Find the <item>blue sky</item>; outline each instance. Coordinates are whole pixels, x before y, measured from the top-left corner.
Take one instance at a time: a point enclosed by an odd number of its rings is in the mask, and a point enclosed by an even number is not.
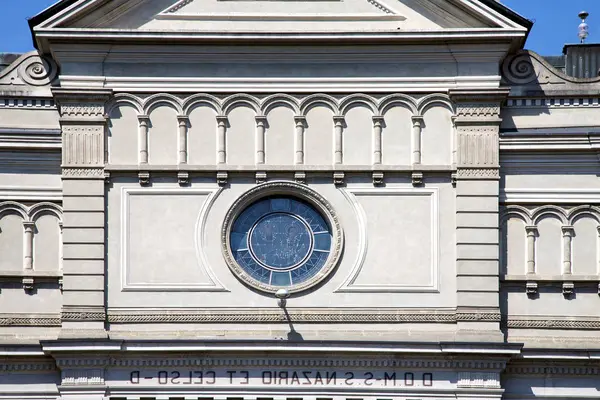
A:
[[[560,55],[564,44],[578,42],[577,29],[579,22],[577,15],[582,9],[589,12],[590,37],[587,42],[600,43],[600,0],[500,0],[506,5],[529,19],[534,20],[535,24],[528,41],[526,47],[543,55]],[[0,52],[25,52],[33,49],[32,43],[26,19],[38,13],[55,2],[57,0],[2,0],[2,13],[0,17]]]

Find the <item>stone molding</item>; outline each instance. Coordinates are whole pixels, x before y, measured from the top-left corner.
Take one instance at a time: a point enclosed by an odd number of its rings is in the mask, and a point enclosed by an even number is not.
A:
[[[62,321],[105,321],[106,317],[106,313],[103,307],[87,307],[67,306],[63,306],[61,317]]]
[[[287,317],[280,309],[244,309],[224,311],[220,309],[201,309],[193,310],[159,309],[154,310],[134,309],[121,310],[108,308],[108,323],[254,323],[286,323],[291,321],[298,323],[437,323],[441,324],[454,323],[458,321],[500,322],[500,312],[483,311],[479,312],[473,311],[461,312],[445,309],[425,309],[421,310],[401,309],[299,309],[289,308]]]
[[[71,178],[75,179],[80,178],[84,179],[87,178],[99,178],[104,179],[104,168],[88,168],[82,167],[76,168],[67,167],[69,168],[62,168],[62,178]]]
[[[50,361],[42,360],[29,360],[25,361],[23,360],[11,362],[9,359],[4,359],[0,364],[0,372],[53,372],[57,371],[57,366],[54,360]]]
[[[456,117],[461,118],[461,117],[470,118],[498,118],[500,114],[500,103],[459,103],[456,107]]]
[[[160,367],[226,367],[230,366],[243,367],[291,367],[296,368],[307,367],[316,368],[321,367],[325,368],[332,367],[385,368],[394,368],[461,369],[477,369],[500,370],[504,369],[506,361],[458,359],[453,360],[435,359],[421,359],[405,357],[401,359],[360,357],[356,358],[347,358],[323,359],[292,357],[294,358],[277,358],[273,357],[263,358],[239,358],[216,357],[196,358],[192,357],[180,358],[161,358],[111,358],[110,367],[143,367],[147,368]]]
[[[500,180],[500,172],[499,168],[457,168],[457,180]]]
[[[561,365],[556,363],[548,362],[543,364],[523,365],[508,365],[504,373],[511,375],[538,375],[583,376],[588,375],[596,377],[600,372],[600,366],[593,366]]]
[[[104,103],[100,102],[82,103],[84,102],[60,102],[60,108],[61,116],[66,117],[103,117],[105,113]]]
[[[577,317],[567,316],[536,316],[536,318],[532,318],[531,316],[514,316],[508,316],[507,323],[507,328],[536,329],[556,329],[579,330],[596,330],[600,329],[600,318]]]
[[[0,326],[61,326],[61,317],[59,313],[4,313],[0,315]]]

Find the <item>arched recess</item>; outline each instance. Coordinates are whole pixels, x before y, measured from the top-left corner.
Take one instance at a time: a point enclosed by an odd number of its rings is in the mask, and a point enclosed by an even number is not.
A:
[[[274,165],[287,165],[294,164],[295,120],[294,122],[295,111],[288,103],[279,103],[265,109],[267,118],[268,125],[265,136],[265,149],[266,163]]]
[[[178,110],[172,102],[159,101],[152,104],[148,111],[148,115],[150,121],[148,133],[148,158],[149,164],[160,165],[172,165],[177,163],[178,145],[178,122],[177,120]]]
[[[137,164],[138,142],[138,132],[139,126],[137,109],[128,102],[120,102],[111,107],[109,114],[109,130],[108,143],[109,163],[119,165]]]
[[[343,163],[350,165],[368,165],[372,163],[373,153],[373,117],[377,112],[375,106],[361,98],[354,98],[343,104],[342,112],[344,115],[346,125],[343,132]]]
[[[9,202],[4,203],[0,203],[0,271],[19,271],[23,269],[24,259],[24,229],[23,222],[27,220],[26,210],[20,204]]]
[[[40,271],[56,271],[60,270],[61,264],[61,256],[60,252],[61,242],[60,221],[58,216],[50,210],[44,209],[35,214],[33,221],[35,224],[33,240],[33,269]]]
[[[428,165],[447,165],[452,163],[452,145],[454,132],[452,118],[453,113],[448,107],[442,104],[436,103],[423,109],[423,124],[421,136],[422,148],[421,147],[422,159],[422,163]]]
[[[218,109],[212,104],[204,101],[197,101],[186,110],[189,116],[188,145],[188,163],[194,165],[210,165],[216,163],[217,146],[217,122],[216,117],[219,113]]]
[[[512,275],[524,275],[527,271],[527,254],[526,231],[527,219],[517,212],[512,212],[508,211],[503,217],[501,221],[500,240],[500,249],[501,269],[502,273]]]
[[[323,101],[323,99],[309,103],[305,103],[306,107],[302,111],[306,118],[306,128],[304,134],[304,158],[305,164],[312,165],[328,165],[333,163],[333,146],[334,124],[333,118],[337,113],[336,105],[328,101]]]
[[[411,153],[412,149],[411,138],[413,109],[405,102],[396,101],[387,103],[382,109],[385,122],[382,134],[382,163],[386,165],[411,165]]]
[[[536,246],[535,250],[536,256],[536,273],[543,275],[561,275],[563,265],[562,242],[562,227],[564,224],[560,214],[549,211],[539,215],[534,221],[537,226],[538,236],[536,239]]]
[[[257,115],[256,108],[246,102],[237,102],[226,109],[229,125],[226,132],[226,145],[227,163],[235,165],[251,165],[255,164],[255,155],[256,117]]]
[[[599,249],[600,241],[600,218],[597,212],[589,207],[580,207],[570,211],[570,223],[573,227],[572,248],[572,273],[579,275],[596,275],[600,272],[599,269],[600,253]]]

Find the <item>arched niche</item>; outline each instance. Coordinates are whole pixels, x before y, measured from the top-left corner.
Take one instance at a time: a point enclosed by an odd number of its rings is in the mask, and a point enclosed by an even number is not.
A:
[[[33,266],[35,270],[44,271],[58,271],[60,268],[60,233],[59,220],[55,214],[41,212],[35,220],[33,248]]]
[[[503,273],[511,275],[522,275],[526,273],[526,238],[525,221],[519,217],[513,216],[509,216],[502,225],[501,234],[501,259],[502,263],[501,268]]]
[[[382,134],[382,163],[388,165],[411,165],[411,148],[412,112],[408,107],[402,106],[392,106],[384,113],[385,123]]]
[[[453,132],[452,115],[451,111],[447,108],[439,105],[435,105],[428,108],[423,114],[424,124],[421,137],[422,146],[421,150],[422,154],[422,163],[429,165],[446,165],[451,164]]]
[[[333,143],[334,125],[333,118],[334,114],[333,110],[324,104],[316,104],[308,109],[306,113],[306,121],[307,125],[304,136],[305,150],[305,164],[312,165],[327,165],[333,163]]]
[[[156,165],[172,165],[177,163],[178,143],[178,129],[177,112],[174,107],[166,104],[159,104],[152,108],[149,113],[150,125],[148,132],[149,163]]]
[[[137,164],[138,160],[138,114],[136,109],[132,106],[125,104],[119,104],[112,109],[109,115],[109,135],[108,139],[109,155],[109,163],[120,165],[126,165]]]
[[[226,139],[226,143],[227,163],[234,165],[254,165],[255,161],[255,157],[256,113],[252,108],[243,104],[239,104],[229,111],[228,116],[229,127],[227,128]]]
[[[574,235],[572,239],[572,270],[573,274],[582,275],[598,275],[598,222],[594,218],[584,215],[575,219],[573,225],[574,231]]]
[[[23,217],[16,212],[10,211],[0,211],[0,271],[18,271],[23,269],[24,255],[24,236]]]
[[[369,107],[359,104],[353,104],[347,111],[345,115],[345,120],[346,126],[343,133],[343,163],[350,165],[368,165],[372,163],[373,145],[372,147],[373,127],[373,114]]]
[[[536,239],[536,273],[544,275],[560,275],[562,272],[563,259],[562,252],[562,222],[558,217],[552,214],[546,214],[537,222],[538,234],[539,235]]]
[[[190,109],[189,115],[188,148],[188,163],[195,165],[216,164],[217,140],[217,124],[216,117],[217,113],[214,108],[203,104],[199,104]]]
[[[295,129],[294,114],[293,110],[288,107],[282,106],[277,106],[270,110],[267,116],[268,126],[265,137],[266,163],[276,165],[287,165],[294,164],[294,133]]]

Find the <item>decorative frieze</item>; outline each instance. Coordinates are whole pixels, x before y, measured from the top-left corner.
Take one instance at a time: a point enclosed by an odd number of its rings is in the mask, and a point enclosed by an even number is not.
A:
[[[62,174],[63,178],[89,178],[91,177],[96,178],[100,178],[105,176],[104,168],[81,168],[83,167],[70,168],[62,168]]]
[[[61,326],[61,319],[59,313],[6,313],[4,314],[0,314],[0,326]]]
[[[78,166],[82,166],[86,165],[93,166],[104,166],[104,126],[98,125],[63,125],[62,129],[63,133],[63,166],[67,166],[71,165]]]
[[[104,321],[106,318],[106,314],[104,308],[99,306],[97,307],[63,306],[61,317],[62,321]]]
[[[60,108],[61,116],[66,117],[104,117],[105,113],[105,109],[104,102],[89,102],[91,103],[83,102],[66,102],[60,101]]]
[[[479,179],[488,180],[493,180],[500,179],[500,175],[499,168],[459,168],[457,171],[457,179],[470,179],[475,180]]]

